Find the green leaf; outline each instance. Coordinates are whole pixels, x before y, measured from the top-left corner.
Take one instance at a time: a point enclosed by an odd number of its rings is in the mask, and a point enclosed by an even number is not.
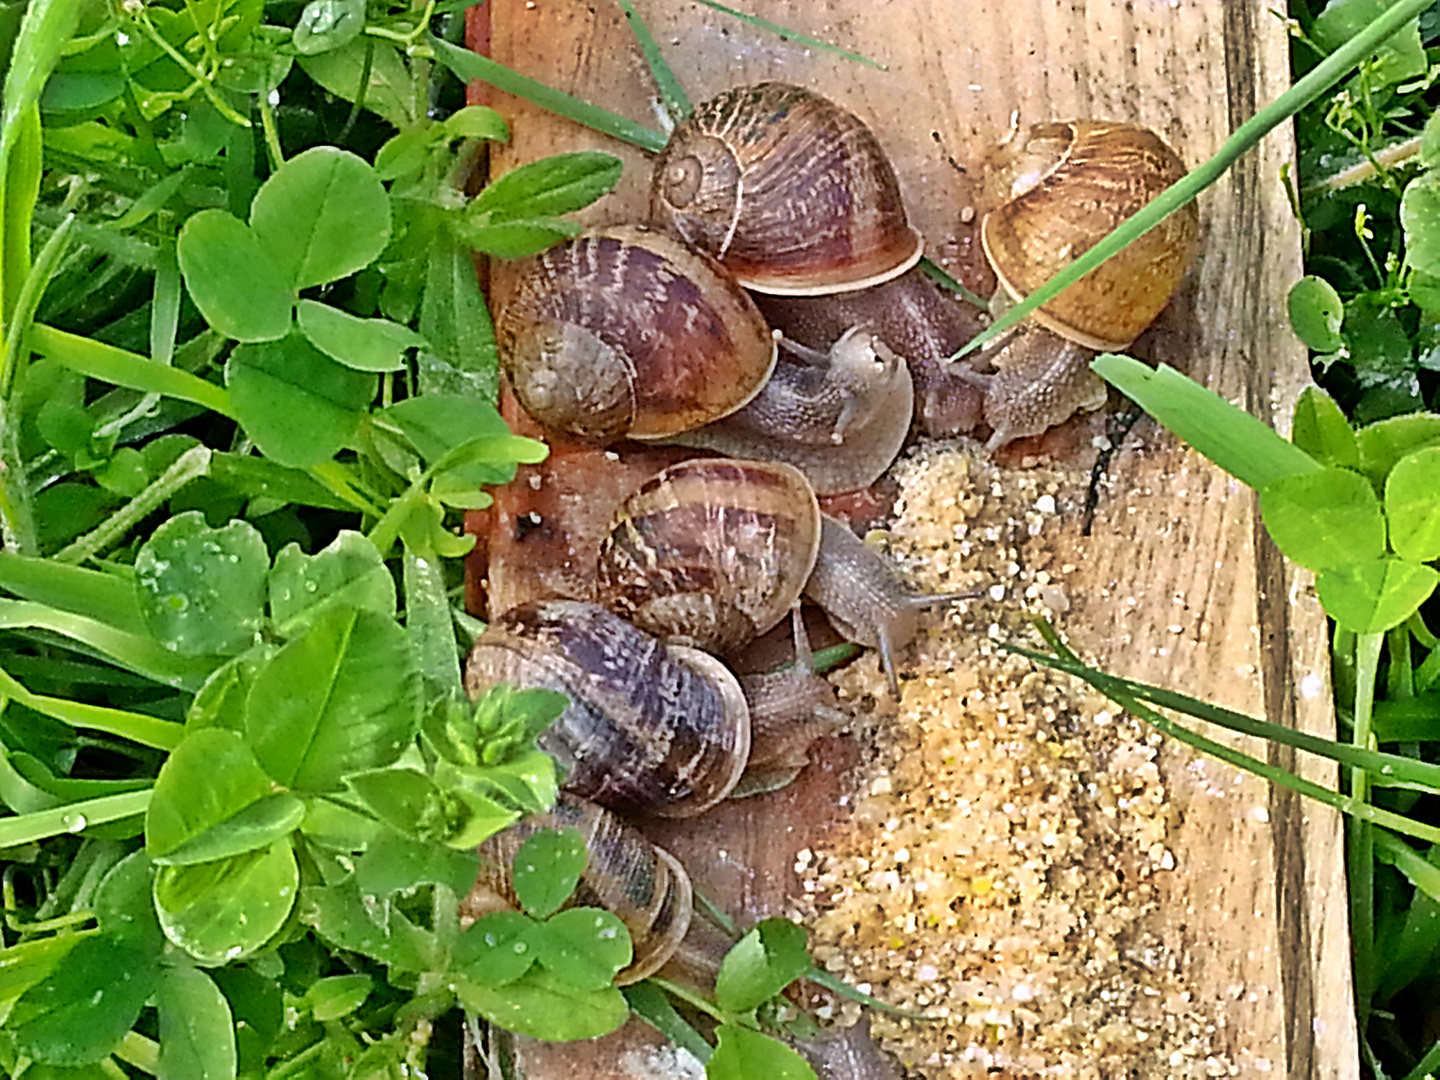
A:
[[[289,330],[294,296],[286,275],[271,250],[261,242],[249,226],[224,211],[209,208],[191,216],[180,231],[177,248],[180,269],[192,299],[209,324],[221,334],[246,343],[281,339]]]
[[[310,342],[332,359],[357,370],[371,372],[396,371],[404,366],[404,350],[425,344],[423,338],[404,326],[386,319],[362,319],[333,307],[310,300],[301,299],[296,308],[298,325]]]
[[[0,1015],[8,1014],[9,1005],[53,972],[76,945],[90,938],[72,935],[36,938],[0,949]]]
[[[1432,111],[1426,121],[1422,130],[1419,157],[1422,167],[1426,169],[1432,169],[1440,164],[1440,114]]]
[[[281,791],[268,796],[240,811],[221,825],[197,837],[166,855],[155,859],[159,865],[190,865],[223,859],[259,849],[288,836],[301,826],[306,816],[306,806],[298,797]]]
[[[366,70],[367,50],[370,54],[369,73],[363,96],[364,106],[401,130],[411,127],[417,118],[412,78],[397,46],[371,39],[360,38],[342,46],[319,54],[299,57],[299,66],[320,86],[346,101],[356,101],[360,94],[362,73]]]
[[[478,217],[485,221],[529,220],[549,217],[582,209],[614,188],[623,171],[623,162],[613,155],[598,151],[581,151],[553,155],[519,166],[487,185],[466,208],[465,216],[472,220]]]
[[[1346,417],[1331,397],[1316,385],[1310,385],[1303,390],[1297,403],[1292,425],[1292,441],[1306,451],[1319,463],[1347,468],[1359,468],[1359,450],[1357,438]]]
[[[595,907],[578,907],[557,913],[543,923],[536,924],[527,938],[537,956],[537,960],[558,979],[578,989],[600,989],[612,984],[616,974],[630,963],[633,955],[631,938],[624,924],[612,913]]]
[[[1425,273],[1418,270],[1413,270],[1406,285],[1409,299],[1416,305],[1433,321],[1440,321],[1440,276]]]
[[[459,219],[451,223],[452,232],[465,245],[476,250],[499,258],[512,259],[524,258],[542,251],[557,243],[574,237],[581,231],[580,226],[562,219],[509,220],[496,223],[475,222],[467,219]]]
[[[155,878],[154,901],[165,936],[201,964],[218,964],[240,959],[259,950],[281,929],[293,908],[299,883],[298,865],[289,840],[275,843],[268,849],[199,865],[161,868]]]
[[[439,124],[439,128],[450,138],[468,138],[507,142],[509,138],[509,130],[503,116],[490,107],[470,105],[457,110]]]
[[[716,981],[716,1000],[722,1008],[735,1013],[747,1012],[772,997],[809,969],[811,962],[807,948],[807,936],[804,929],[786,919],[770,918],[760,922],[729,950],[722,962]]]
[[[365,25],[365,0],[310,0],[302,10],[294,30],[292,40],[296,50],[304,57],[325,52],[347,44],[359,36]]]
[[[154,866],[142,849],[132,853],[116,864],[102,880],[95,898],[94,911],[103,933],[116,940],[126,939],[154,956],[164,947],[164,938],[157,921],[152,898]]]
[[[451,809],[449,803],[427,774],[411,769],[398,767],[366,771],[349,776],[346,781],[358,797],[380,820],[401,832],[422,840],[441,841],[451,832]]]
[[[1280,478],[1266,485],[1260,492],[1260,508],[1265,527],[1284,555],[1299,564],[1317,572],[1385,555],[1386,521],[1373,488],[1363,476],[1348,470],[1328,467],[1318,472]]]
[[[491,987],[460,977],[454,979],[452,986],[462,1005],[502,1028],[548,1041],[564,1041],[595,1038],[617,1029],[628,1017],[628,1008],[622,995],[613,987],[597,990],[580,990],[566,984],[547,971],[532,969],[519,980],[500,987]]]
[[[1382,378],[1408,377],[1413,367],[1411,342],[1393,307],[1382,298],[1371,294],[1361,294],[1347,303],[1345,319],[1351,364],[1364,376]]]
[[[1412,413],[1382,420],[1360,429],[1357,433],[1361,469],[1378,488],[1382,486],[1390,471],[1398,461],[1414,451],[1433,446],[1440,446],[1440,415],[1432,413]]]
[[[421,680],[411,640],[392,618],[338,607],[317,616],[301,637],[290,642],[269,661],[247,699],[246,733],[258,759],[272,779],[301,791],[334,791],[343,777],[351,773],[392,764],[413,740],[419,725]]]
[[[431,393],[408,399],[387,408],[377,415],[380,421],[390,423],[407,437],[428,466],[442,466],[457,479],[472,485],[505,483],[514,478],[516,462],[538,462],[548,454],[548,448],[538,441],[512,435],[494,405],[459,394]]]
[[[530,915],[543,918],[557,911],[574,891],[586,864],[587,855],[584,837],[576,828],[568,827],[562,830],[540,829],[525,840],[515,855],[513,873],[513,886],[520,903]]]
[[[442,844],[419,841],[393,829],[380,826],[356,865],[354,882],[364,895],[387,899],[396,892],[413,890],[423,884],[440,885],[461,896],[466,895],[474,885],[479,867],[479,858],[473,846],[465,850],[454,850]]]
[[[1330,353],[1342,348],[1345,343],[1339,332],[1342,324],[1344,313],[1343,301],[1333,287],[1325,279],[1312,275],[1304,277],[1293,286],[1288,297],[1289,316],[1295,333],[1309,348],[1317,352]]]
[[[205,973],[190,967],[170,967],[160,981],[156,1001],[159,1017],[159,1062],[157,1076],[160,1080],[234,1080],[237,1067],[235,1028],[229,1003],[218,987]]]
[[[1405,261],[1424,274],[1440,274],[1440,173],[1430,169],[1405,185],[1405,192],[1400,198],[1400,225],[1405,229]]]
[[[241,346],[233,351],[224,370],[236,418],[266,456],[283,465],[298,467],[317,465],[330,459],[353,435],[376,389],[376,377],[338,364],[297,334],[276,342]]]
[[[252,205],[250,224],[256,235],[274,257],[291,289],[301,289],[338,280],[366,267],[378,257],[388,244],[391,226],[389,197],[372,167],[358,156],[331,146],[318,146],[290,158],[261,186]]]
[[[1320,467],[1308,454],[1276,433],[1269,426],[1167,366],[1155,370],[1129,357],[1105,353],[1090,365],[1101,376],[1137,402],[1156,419],[1221,468],[1256,490],[1283,476],[1314,471]]]
[[[1310,32],[1311,38],[1325,51],[1332,52],[1358,34],[1392,5],[1393,0],[1331,0],[1313,22]],[[1425,52],[1421,42],[1418,20],[1410,20],[1380,46],[1375,52],[1376,62],[1371,75],[1373,93],[1383,87],[1423,75],[1427,68]]]
[[[815,1080],[816,1073],[799,1054],[774,1038],[741,1026],[727,1023],[717,1029],[718,1044],[706,1067],[706,1080],[752,1080],[762,1076],[768,1080]]]
[[[147,625],[158,640],[182,655],[235,654],[253,645],[264,623],[265,580],[269,559],[262,536],[245,521],[233,521],[219,529],[209,528],[201,511],[191,511],[174,516],[158,528],[140,550],[134,563],[137,597]]]
[[[1316,575],[1317,594],[1326,612],[1339,626],[1359,634],[1381,633],[1405,622],[1433,592],[1440,576],[1430,567],[1392,556],[1340,566]]]
[[[268,584],[272,619],[282,634],[292,635],[327,606],[341,605],[392,617],[396,610],[396,593],[394,581],[378,551],[361,533],[342,529],[328,546],[314,556],[306,555],[297,544],[289,544],[277,554]]]
[[[538,925],[525,915],[511,911],[496,911],[483,916],[461,933],[454,951],[451,968],[452,973],[468,981],[494,988],[514,982],[523,976],[536,961],[536,950],[532,948],[529,935]]]
[[[436,962],[436,944],[434,935],[417,927],[390,905],[362,895],[352,878],[335,887],[307,887],[302,900],[301,920],[312,926],[321,937],[340,948],[360,953],[402,970],[421,972],[432,970]]]
[[[434,392],[446,392],[494,403],[498,395],[498,356],[490,315],[477,281],[473,257],[450,236],[442,232],[436,236],[425,261],[425,286],[421,300],[419,327],[430,347],[421,351],[417,367],[424,396]]]
[[[141,1010],[157,984],[157,956],[128,941],[99,936],[80,940],[52,973],[26,991],[12,1008],[4,1026],[19,1052],[45,1064],[74,1067],[96,1062],[107,1056],[138,1018]]]
[[[258,673],[278,647],[267,642],[255,646],[214,670],[196,694],[186,712],[187,732],[209,727],[222,727],[238,732],[244,731],[244,711],[246,699]]]
[[[1426,562],[1440,558],[1440,447],[1432,447],[1407,455],[1396,464],[1387,477],[1385,488],[1385,511],[1388,522],[1391,548],[1401,557],[1419,562]]]
[[[1401,199],[1400,219],[1405,235],[1406,261],[1417,270],[1430,275],[1440,275],[1440,172],[1432,171],[1424,172],[1406,185]]]
[[[226,824],[242,811],[272,794],[274,787],[240,734],[223,728],[211,727],[189,732],[162,765],[146,815],[146,851],[153,858],[166,856],[210,831]],[[226,854],[235,854],[268,846],[277,837],[272,837]]]
[[[369,976],[360,974],[322,978],[311,985],[305,995],[305,1001],[309,1004],[313,1017],[322,1023],[342,1018],[359,1008],[369,996],[374,982]]]

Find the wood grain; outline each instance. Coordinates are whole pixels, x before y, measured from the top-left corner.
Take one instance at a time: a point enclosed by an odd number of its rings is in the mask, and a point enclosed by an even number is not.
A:
[[[1266,0],[747,0],[746,8],[761,17],[851,47],[889,66],[881,72],[789,43],[682,0],[635,0],[694,100],[736,83],[775,78],[801,83],[842,101],[873,126],[895,161],[912,216],[934,258],[963,276],[975,274],[974,209],[985,205],[983,156],[1015,124],[1076,115],[1133,120],[1157,129],[1193,164],[1211,154],[1234,128],[1288,85],[1288,39]],[[1064,632],[1083,655],[1118,672],[1316,733],[1333,735],[1326,628],[1307,575],[1284,563],[1263,534],[1252,494],[1142,419],[1111,462],[1088,536],[1076,519],[1061,541],[1078,570]],[[1229,1057],[1242,1074],[1341,1079],[1359,1076],[1351,996],[1340,824],[1335,815],[1215,762],[1168,748],[1167,783],[1184,821],[1173,836],[1178,870],[1167,877],[1163,935],[1213,1002]],[[1183,291],[1136,352],[1172,365],[1282,429],[1308,373],[1303,349],[1288,331],[1284,296],[1301,271],[1299,235],[1278,176],[1294,151],[1288,131],[1277,131],[1200,198],[1205,255]],[[526,74],[635,119],[651,120],[653,87],[628,29],[610,0],[489,0],[491,55]],[[491,161],[494,173],[556,151],[598,146],[626,158],[623,186],[584,215],[593,222],[643,218],[648,167],[645,156],[498,93],[489,98],[510,120],[514,138]],[[1247,751],[1330,784],[1333,773],[1255,741],[1238,741]]]

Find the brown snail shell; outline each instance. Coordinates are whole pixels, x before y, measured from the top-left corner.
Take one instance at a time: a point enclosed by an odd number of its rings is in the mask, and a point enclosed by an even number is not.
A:
[[[732,651],[775,626],[797,601],[814,565],[820,542],[820,513],[814,492],[801,473],[787,465],[762,461],[718,458],[682,462],[654,476],[622,506],[599,555],[599,600],[656,636],[721,653]]]
[[[693,894],[689,876],[677,859],[602,807],[563,792],[551,812],[534,815],[485,841],[478,849],[482,862],[477,881],[463,908],[473,918],[501,908],[520,908],[513,886],[513,861],[522,843],[539,829],[575,828],[584,836],[588,859],[570,906],[602,907],[620,919],[632,936],[634,960],[615,976],[616,985],[625,985],[650,976],[667,963],[685,937],[691,923]]]
[[[809,295],[863,288],[899,275],[920,260],[924,240],[907,222],[897,177],[873,133],[856,116],[820,95],[789,84],[770,82],[730,89],[703,103],[675,129],[653,168],[651,194],[651,218],[719,259],[746,287],[765,293]]]
[[[1144,127],[1120,122],[1076,120],[1034,124],[1014,151],[1016,175],[1010,200],[985,216],[981,226],[982,245],[1003,289],[1018,300],[1028,295],[1186,173],[1182,160],[1162,139]],[[1127,347],[1167,305],[1198,251],[1198,212],[1191,202],[1034,313],[1039,322],[1068,339],[1097,350]]]
[[[775,340],[750,298],[713,260],[665,235],[637,226],[614,226],[588,233],[547,250],[527,263],[497,320],[496,333],[501,362],[520,403],[545,430],[599,442],[623,438],[652,439],[701,426],[740,408],[760,390],[775,365]]]
[[[887,469],[901,450],[910,429],[915,397],[909,366],[868,328],[856,326],[845,332],[827,353],[817,353],[788,342],[784,352],[799,355],[798,360],[782,355],[768,384],[744,408],[713,424],[672,437],[669,441],[735,456],[750,456],[785,462],[800,470],[819,495],[830,495],[867,488]]]
[[[749,715],[740,685],[716,658],[693,648],[667,647],[600,606],[577,601],[549,600],[519,604],[492,621],[476,642],[466,664],[466,688],[473,698],[497,683],[557,690],[571,699],[559,718],[537,740],[537,745],[556,759],[566,773],[564,789],[611,808],[679,817],[700,813],[725,798],[742,774],[750,748]]]

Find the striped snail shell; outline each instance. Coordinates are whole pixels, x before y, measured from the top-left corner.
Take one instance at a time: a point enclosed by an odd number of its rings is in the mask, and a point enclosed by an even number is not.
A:
[[[464,913],[475,918],[494,910],[520,908],[513,886],[513,859],[524,841],[540,829],[576,828],[585,839],[587,862],[570,905],[599,907],[617,916],[630,933],[634,949],[633,961],[616,975],[615,984],[626,985],[654,974],[673,956],[691,924],[693,894],[689,876],[677,859],[602,807],[564,792],[550,812],[534,815],[480,844],[481,868],[474,888],[464,903]]]
[[[556,758],[566,774],[564,789],[614,809],[681,817],[700,813],[725,798],[742,774],[750,748],[749,712],[737,679],[715,658],[697,649],[666,646],[600,606],[567,599],[519,604],[492,621],[473,647],[466,665],[466,690],[473,698],[499,683],[556,690],[571,699],[559,718],[536,740],[539,747]]]
[[[699,105],[674,131],[655,163],[651,190],[651,217],[691,244],[714,255],[747,287],[763,293],[814,295],[862,288],[897,276],[920,260],[924,240],[908,223],[896,174],[871,130],[856,116],[820,95],[793,85],[768,82],[730,89]]]
[[[1011,153],[1011,198],[982,219],[981,236],[985,253],[1004,290],[1017,300],[1028,295],[1184,175],[1185,166],[1175,151],[1150,130],[1129,123],[1079,120],[1035,124]],[[1157,316],[1175,292],[1198,252],[1199,212],[1191,202],[1034,313],[1036,320],[1069,340],[1097,350],[1126,348]]]
[[[762,461],[718,458],[684,461],[655,475],[622,505],[599,556],[599,600],[653,634],[719,653],[731,652],[776,625],[797,601],[813,568],[820,541],[820,513],[814,492],[799,471],[787,465]]]
[[[771,332],[748,295],[709,257],[689,249],[671,237],[636,226],[615,226],[593,231],[547,250],[526,263],[495,325],[501,363],[521,404],[545,430],[596,442],[657,438],[704,425],[740,408],[760,390],[774,367],[776,348]]]

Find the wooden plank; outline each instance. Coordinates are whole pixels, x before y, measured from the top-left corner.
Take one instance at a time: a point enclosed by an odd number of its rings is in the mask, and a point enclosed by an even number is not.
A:
[[[800,47],[681,0],[636,0],[693,99],[733,84],[777,78],[809,86],[844,103],[874,127],[896,163],[911,213],[933,258],[975,281],[975,223],[986,199],[980,162],[1013,125],[1072,115],[1136,120],[1157,129],[1193,164],[1212,153],[1232,129],[1284,89],[1289,74],[1287,32],[1263,0],[973,0],[962,5],[942,0],[747,0],[754,14],[858,50],[889,66],[881,72]],[[1142,420],[1110,462],[1087,530],[1083,509],[1098,417],[1047,443],[1059,512],[1043,523],[1043,543],[1070,604],[1061,628],[1083,654],[1115,671],[1321,734],[1332,734],[1325,625],[1306,575],[1285,564],[1263,536],[1252,494]],[[1155,892],[1147,927],[1195,995],[1192,1012],[1210,1019],[1209,1054],[1142,1075],[1280,1075],[1298,1078],[1357,1077],[1340,830],[1337,817],[1221,765],[1165,745],[1157,762],[1173,815],[1165,840],[1175,869],[1146,872]],[[1300,270],[1298,229],[1285,202],[1278,171],[1294,154],[1288,135],[1278,132],[1236,165],[1200,202],[1205,253],[1183,292],[1136,352],[1174,365],[1261,417],[1283,424],[1308,376],[1304,352],[1287,330],[1284,299]],[[624,21],[608,0],[489,0],[491,55],[535,78],[639,120],[652,118],[652,87]],[[648,168],[645,156],[498,94],[491,99],[510,119],[514,138],[492,161],[496,172],[556,151],[599,146],[627,159],[623,186],[584,215],[593,222],[643,219]],[[939,678],[944,633],[974,632],[951,620],[932,623],[917,658],[923,683]],[[895,546],[922,581],[944,545],[927,552],[916,525],[896,530]],[[1334,774],[1259,743],[1236,744],[1328,784]],[[1007,459],[1021,472],[970,473],[995,484],[1024,473],[1033,444]],[[797,836],[769,866],[794,891],[786,860],[805,844]],[[909,688],[905,707],[870,711],[903,727],[914,704]],[[953,1064],[927,1075],[969,1075]]]

